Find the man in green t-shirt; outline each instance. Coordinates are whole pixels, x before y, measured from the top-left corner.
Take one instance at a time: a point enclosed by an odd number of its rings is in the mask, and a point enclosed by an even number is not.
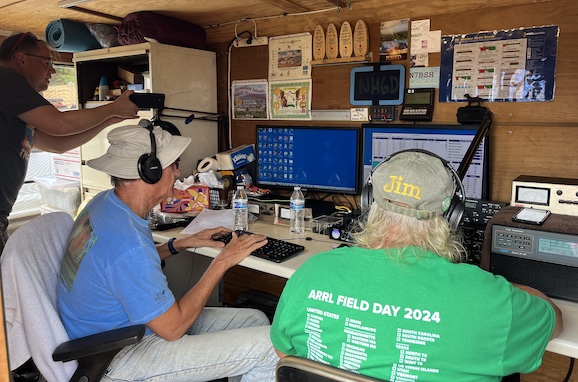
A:
[[[529,287],[511,284],[501,276],[495,276],[474,265],[460,263],[464,248],[444,217],[456,190],[457,177],[441,159],[433,154],[416,150],[409,150],[394,155],[376,167],[372,175],[372,194],[374,202],[360,222],[355,236],[358,246],[341,248],[313,256],[297,270],[287,283],[280,300],[271,329],[271,339],[280,357],[296,355],[388,381],[498,381],[505,375],[531,372],[539,367],[548,341],[562,331],[562,317],[559,308],[544,294]]]

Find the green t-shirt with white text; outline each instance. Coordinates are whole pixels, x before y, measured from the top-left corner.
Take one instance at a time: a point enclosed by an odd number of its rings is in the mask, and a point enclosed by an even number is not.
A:
[[[502,277],[493,275],[473,265],[452,263],[434,254],[412,247],[405,250],[402,260],[394,260],[395,252],[350,247],[314,255],[293,274],[283,291],[271,329],[271,338],[275,347],[285,354],[296,355],[389,381],[499,381],[500,377],[517,372],[528,373],[538,368],[555,324],[555,313],[550,304],[513,286]]]

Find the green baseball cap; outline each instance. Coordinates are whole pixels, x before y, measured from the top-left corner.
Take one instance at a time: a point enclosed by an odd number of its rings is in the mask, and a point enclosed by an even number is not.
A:
[[[421,219],[428,219],[442,215],[450,208],[452,198],[455,194],[456,186],[452,172],[437,155],[423,151],[404,151],[393,155],[387,160],[377,166],[372,175],[372,190],[374,202],[384,209]]]

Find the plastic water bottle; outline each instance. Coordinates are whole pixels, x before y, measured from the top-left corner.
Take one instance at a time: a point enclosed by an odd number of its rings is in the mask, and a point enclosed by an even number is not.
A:
[[[248,198],[243,185],[238,185],[233,197],[232,203],[233,207],[233,230],[248,231]]]
[[[99,101],[106,101],[108,96],[109,88],[108,81],[106,77],[102,76],[99,83]]]
[[[305,200],[302,192],[300,187],[296,186],[294,189],[290,198],[290,232],[296,234],[303,234],[305,230],[304,221],[304,216],[305,212],[304,208],[305,204]]]

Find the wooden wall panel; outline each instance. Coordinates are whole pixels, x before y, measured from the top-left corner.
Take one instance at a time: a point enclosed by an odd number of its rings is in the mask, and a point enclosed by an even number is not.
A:
[[[557,177],[578,178],[578,150],[575,143],[578,139],[578,28],[575,21],[578,16],[578,5],[572,0],[542,1],[501,8],[479,8],[451,14],[452,6],[446,6],[447,13],[441,14],[431,5],[431,30],[441,29],[443,35],[473,33],[485,30],[494,30],[547,25],[558,25],[560,29],[557,57],[556,86],[554,101],[525,103],[497,102],[484,103],[495,114],[491,134],[491,164],[492,192],[491,199],[506,202],[510,200],[512,180],[521,175],[553,176]],[[349,74],[354,65],[336,65],[332,66],[317,66],[312,69],[312,108],[316,110],[325,109],[347,109],[351,107],[349,100]],[[326,27],[331,21],[339,25],[346,20],[352,23],[359,16],[367,22],[370,32],[370,46],[375,62],[378,58],[379,32],[379,22],[393,19],[389,8],[376,6],[374,10],[361,15],[355,12],[343,12],[337,17],[332,13],[318,15],[304,23],[296,22],[291,25],[270,25],[265,21],[258,21],[259,28],[267,31],[269,36],[300,32],[307,31],[312,32],[317,22]],[[268,47],[233,48],[231,52],[231,76],[233,80],[267,78]],[[283,123],[279,121],[232,121],[233,146],[254,142],[255,125],[259,123]],[[457,108],[466,103],[436,103],[433,123],[457,123],[456,116]],[[226,93],[225,66],[219,65],[220,78],[219,99]],[[439,66],[440,54],[430,54],[430,66]],[[417,10],[411,9],[406,16],[403,12],[394,13],[397,17],[409,17]],[[299,31],[293,30],[296,24],[308,29]],[[312,121],[311,124],[328,125],[322,121]],[[216,46],[217,50],[225,51],[224,46]],[[226,107],[222,100],[219,106]]]
[[[312,33],[317,23],[325,27],[331,22],[339,25],[346,20],[353,24],[360,17],[368,23],[370,34],[370,49],[377,61],[379,45],[379,22],[418,15],[431,18],[431,30],[441,29],[443,35],[474,33],[479,31],[507,29],[548,25],[558,25],[560,29],[557,57],[556,86],[555,97],[552,102],[528,103],[494,102],[485,104],[494,113],[494,123],[491,133],[491,154],[492,200],[509,202],[511,194],[511,181],[520,175],[550,176],[572,178],[578,178],[578,27],[575,21],[578,17],[578,4],[573,0],[559,0],[535,2],[522,1],[516,5],[502,8],[490,8],[487,2],[463,7],[463,3],[455,0],[444,1],[432,0],[418,9],[408,9],[406,14],[402,8],[394,10],[376,5],[371,11],[355,12],[342,12],[338,17],[331,13],[312,16],[305,20],[289,23],[258,21],[260,35],[274,36],[307,31]],[[347,109],[351,107],[349,100],[349,73],[354,65],[339,65],[335,66],[314,67],[312,71],[312,109]],[[268,49],[264,47],[253,48],[231,49],[231,78],[239,80],[267,78]],[[568,368],[570,358],[546,352],[541,367],[535,372],[521,377],[522,382],[563,381]],[[233,146],[255,142],[255,125],[262,123],[281,124],[281,121],[232,121]],[[226,103],[222,103],[227,93],[226,69],[227,47],[223,45],[214,47],[219,51],[219,97],[221,110],[226,112]],[[456,123],[456,111],[463,103],[435,103],[434,123]],[[430,54],[430,66],[439,65],[440,54]],[[300,120],[299,124],[310,123],[320,125],[352,123],[329,123],[321,121],[305,122]],[[578,381],[578,375],[575,371],[569,381]],[[277,291],[278,283],[274,283],[272,289]],[[236,295],[242,291],[233,288]],[[459,7],[460,12],[451,12]]]

